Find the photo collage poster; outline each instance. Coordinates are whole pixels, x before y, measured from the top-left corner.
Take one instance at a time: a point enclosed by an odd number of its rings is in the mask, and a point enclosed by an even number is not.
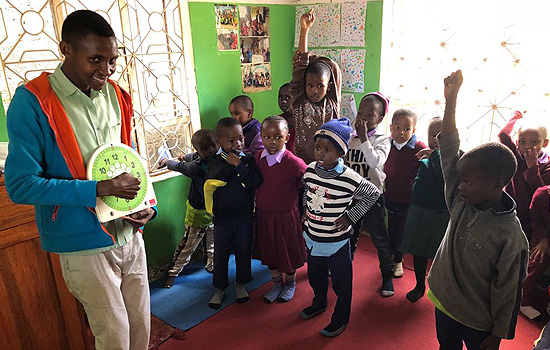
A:
[[[270,19],[269,7],[255,6],[239,6],[240,32],[241,65],[242,81],[242,91],[246,93],[266,91],[271,90],[271,59],[269,21]]]
[[[237,10],[235,5],[221,5],[217,4],[215,7],[215,11],[217,35],[218,51],[234,51],[239,50],[238,31],[239,22]]]
[[[366,2],[345,2],[337,4],[325,4],[302,6],[296,7],[295,30],[295,47],[298,47],[300,28],[300,19],[302,15],[312,9],[316,17],[316,21],[310,30],[309,39],[310,52],[330,58],[340,66],[342,73],[342,91],[364,93],[364,86],[365,38]]]

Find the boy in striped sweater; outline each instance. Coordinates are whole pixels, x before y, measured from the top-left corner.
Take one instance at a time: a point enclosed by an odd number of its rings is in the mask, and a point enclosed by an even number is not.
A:
[[[333,289],[338,298],[329,324],[321,331],[322,335],[329,337],[338,336],[346,327],[350,317],[352,290],[352,267],[350,249],[350,237],[353,231],[352,225],[360,219],[377,200],[380,194],[376,186],[345,165],[342,157],[348,152],[350,136],[352,131],[348,118],[332,119],[326,123],[315,133],[314,161],[309,165],[303,178],[305,186],[304,197],[305,208],[304,221],[304,236],[307,248],[308,274],[309,282],[314,292],[312,305],[302,310],[300,316],[305,319],[309,319],[326,311],[327,305],[327,293],[330,273]],[[359,202],[350,207],[353,198],[362,198]]]

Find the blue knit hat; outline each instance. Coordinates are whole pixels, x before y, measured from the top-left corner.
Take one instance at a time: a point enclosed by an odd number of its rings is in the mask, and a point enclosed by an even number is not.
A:
[[[315,133],[314,140],[320,137],[326,138],[333,142],[337,148],[341,150],[343,154],[347,153],[349,146],[349,141],[351,137],[352,129],[348,118],[341,118],[339,119],[333,119],[327,122],[321,126],[319,130]]]

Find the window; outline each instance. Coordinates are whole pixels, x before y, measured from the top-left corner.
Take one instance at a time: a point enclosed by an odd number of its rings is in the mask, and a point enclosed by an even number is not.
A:
[[[191,150],[190,136],[200,127],[193,63],[188,8],[185,0],[161,0],[157,1],[135,0],[34,0],[15,1],[5,0],[0,8],[0,59],[3,68],[0,72],[0,91],[6,107],[17,87],[36,77],[43,71],[53,71],[63,59],[58,48],[63,20],[71,12],[85,8],[101,14],[112,26],[117,36],[120,56],[118,60],[116,73],[111,77],[132,95],[134,107],[134,135],[139,153],[147,160],[150,171],[154,171],[158,162],[158,149],[163,146],[169,149],[174,157]]]
[[[526,111],[525,117],[543,123],[550,107],[550,70],[545,62],[550,51],[545,42],[550,33],[550,28],[545,25],[550,8],[550,3],[542,0],[519,2],[508,0],[461,1],[441,0],[393,0],[384,2],[384,17],[381,82],[381,91],[390,96],[392,108],[412,108],[420,118],[417,129],[421,138],[425,140],[428,119],[443,114],[445,101],[443,97],[443,78],[455,70],[462,69],[464,76],[464,82],[459,95],[457,110],[457,125],[461,132],[462,148],[466,150],[485,142],[498,140],[498,133],[514,110]]]

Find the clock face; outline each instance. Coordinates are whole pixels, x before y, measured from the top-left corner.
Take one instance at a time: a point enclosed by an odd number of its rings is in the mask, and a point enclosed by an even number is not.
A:
[[[92,157],[90,166],[91,168],[91,180],[101,181],[113,178],[125,172],[130,173],[141,181],[139,190],[136,197],[130,200],[111,196],[106,196],[100,197],[103,202],[111,208],[120,211],[127,211],[132,210],[144,202],[148,186],[148,177],[144,166],[138,154],[128,146],[121,144],[116,145],[106,145],[101,147]]]

